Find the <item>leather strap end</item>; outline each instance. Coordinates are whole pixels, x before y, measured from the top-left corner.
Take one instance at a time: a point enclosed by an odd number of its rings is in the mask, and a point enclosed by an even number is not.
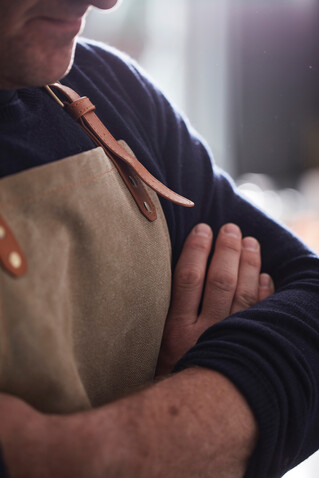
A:
[[[188,207],[190,208],[195,206],[194,202],[178,194],[167,187],[162,183],[156,180],[148,181],[148,178],[143,178],[144,182],[149,186],[161,196],[173,203],[181,206]],[[154,179],[156,178],[151,178]]]

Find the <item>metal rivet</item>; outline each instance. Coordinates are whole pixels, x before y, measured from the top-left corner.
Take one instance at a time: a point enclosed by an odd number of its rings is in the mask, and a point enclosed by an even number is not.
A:
[[[128,177],[133,186],[136,187],[138,186],[137,182],[134,176],[129,175]]]
[[[0,226],[0,239],[4,239],[4,238],[6,235],[6,231],[4,227],[2,226]]]
[[[144,204],[144,206],[148,213],[152,213],[152,209],[148,203],[148,202],[145,201],[143,204]]]
[[[9,261],[12,267],[16,269],[20,268],[22,264],[22,259],[19,253],[15,252],[11,252],[9,256]]]

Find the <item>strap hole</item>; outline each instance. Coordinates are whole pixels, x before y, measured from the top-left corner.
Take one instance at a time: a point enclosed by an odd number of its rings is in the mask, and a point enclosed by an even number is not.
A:
[[[5,238],[6,234],[6,231],[4,227],[2,226],[0,226],[0,240]]]
[[[137,181],[134,176],[129,175],[128,177],[132,185],[136,188],[138,187],[138,185]]]
[[[144,206],[148,213],[152,213],[152,209],[148,203],[149,202],[144,201]]]

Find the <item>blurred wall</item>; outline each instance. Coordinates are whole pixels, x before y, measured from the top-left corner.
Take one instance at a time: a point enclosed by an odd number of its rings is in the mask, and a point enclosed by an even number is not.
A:
[[[281,186],[294,185],[302,171],[319,165],[319,28],[319,0],[124,0],[119,10],[103,15],[93,10],[83,35],[110,43],[127,52],[139,61],[176,105],[186,114],[211,147],[218,164],[235,176],[248,172],[265,173],[275,177]]]
[[[236,174],[248,171],[271,174],[283,185],[294,184],[305,169],[319,166],[319,3],[315,1],[299,0],[301,1],[274,1],[239,2],[229,10],[229,71],[231,100],[229,106],[230,129],[236,162]]]

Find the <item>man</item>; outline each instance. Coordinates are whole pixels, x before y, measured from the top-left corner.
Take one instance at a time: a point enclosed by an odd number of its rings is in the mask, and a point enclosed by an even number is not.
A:
[[[211,166],[209,154],[194,132],[131,61],[114,52],[96,45],[78,42],[73,68],[61,82],[92,101],[98,115],[113,135],[102,130],[99,142],[81,116],[94,113],[88,100],[61,108],[65,98],[57,85],[51,87],[59,96],[56,102],[43,87],[63,77],[71,65],[76,38],[88,7],[111,8],[115,0],[80,1],[76,0],[3,0],[0,8],[1,166],[0,208],[1,298],[1,362],[0,439],[5,465],[11,477],[144,477],[278,477],[318,448],[318,342],[319,276],[318,259],[286,231],[237,196],[227,178]],[[150,187],[146,189],[147,200],[135,203],[131,195],[139,187],[138,171],[149,183],[177,201],[186,202],[156,183],[133,158],[133,151],[141,163],[170,188],[195,201],[195,207],[187,210],[164,199],[160,202]],[[175,271],[172,300],[165,327],[160,354],[157,359],[169,303],[170,247]],[[134,165],[125,183],[114,168],[122,168],[121,157]],[[219,231],[205,282],[206,265],[212,242],[212,230]],[[109,146],[107,156],[100,146],[104,137]],[[156,365],[161,380],[151,384]],[[67,111],[74,111],[85,131]],[[260,242],[264,272],[260,276]],[[269,274],[273,277],[277,288],[275,295]],[[165,378],[174,366],[174,374]]]

